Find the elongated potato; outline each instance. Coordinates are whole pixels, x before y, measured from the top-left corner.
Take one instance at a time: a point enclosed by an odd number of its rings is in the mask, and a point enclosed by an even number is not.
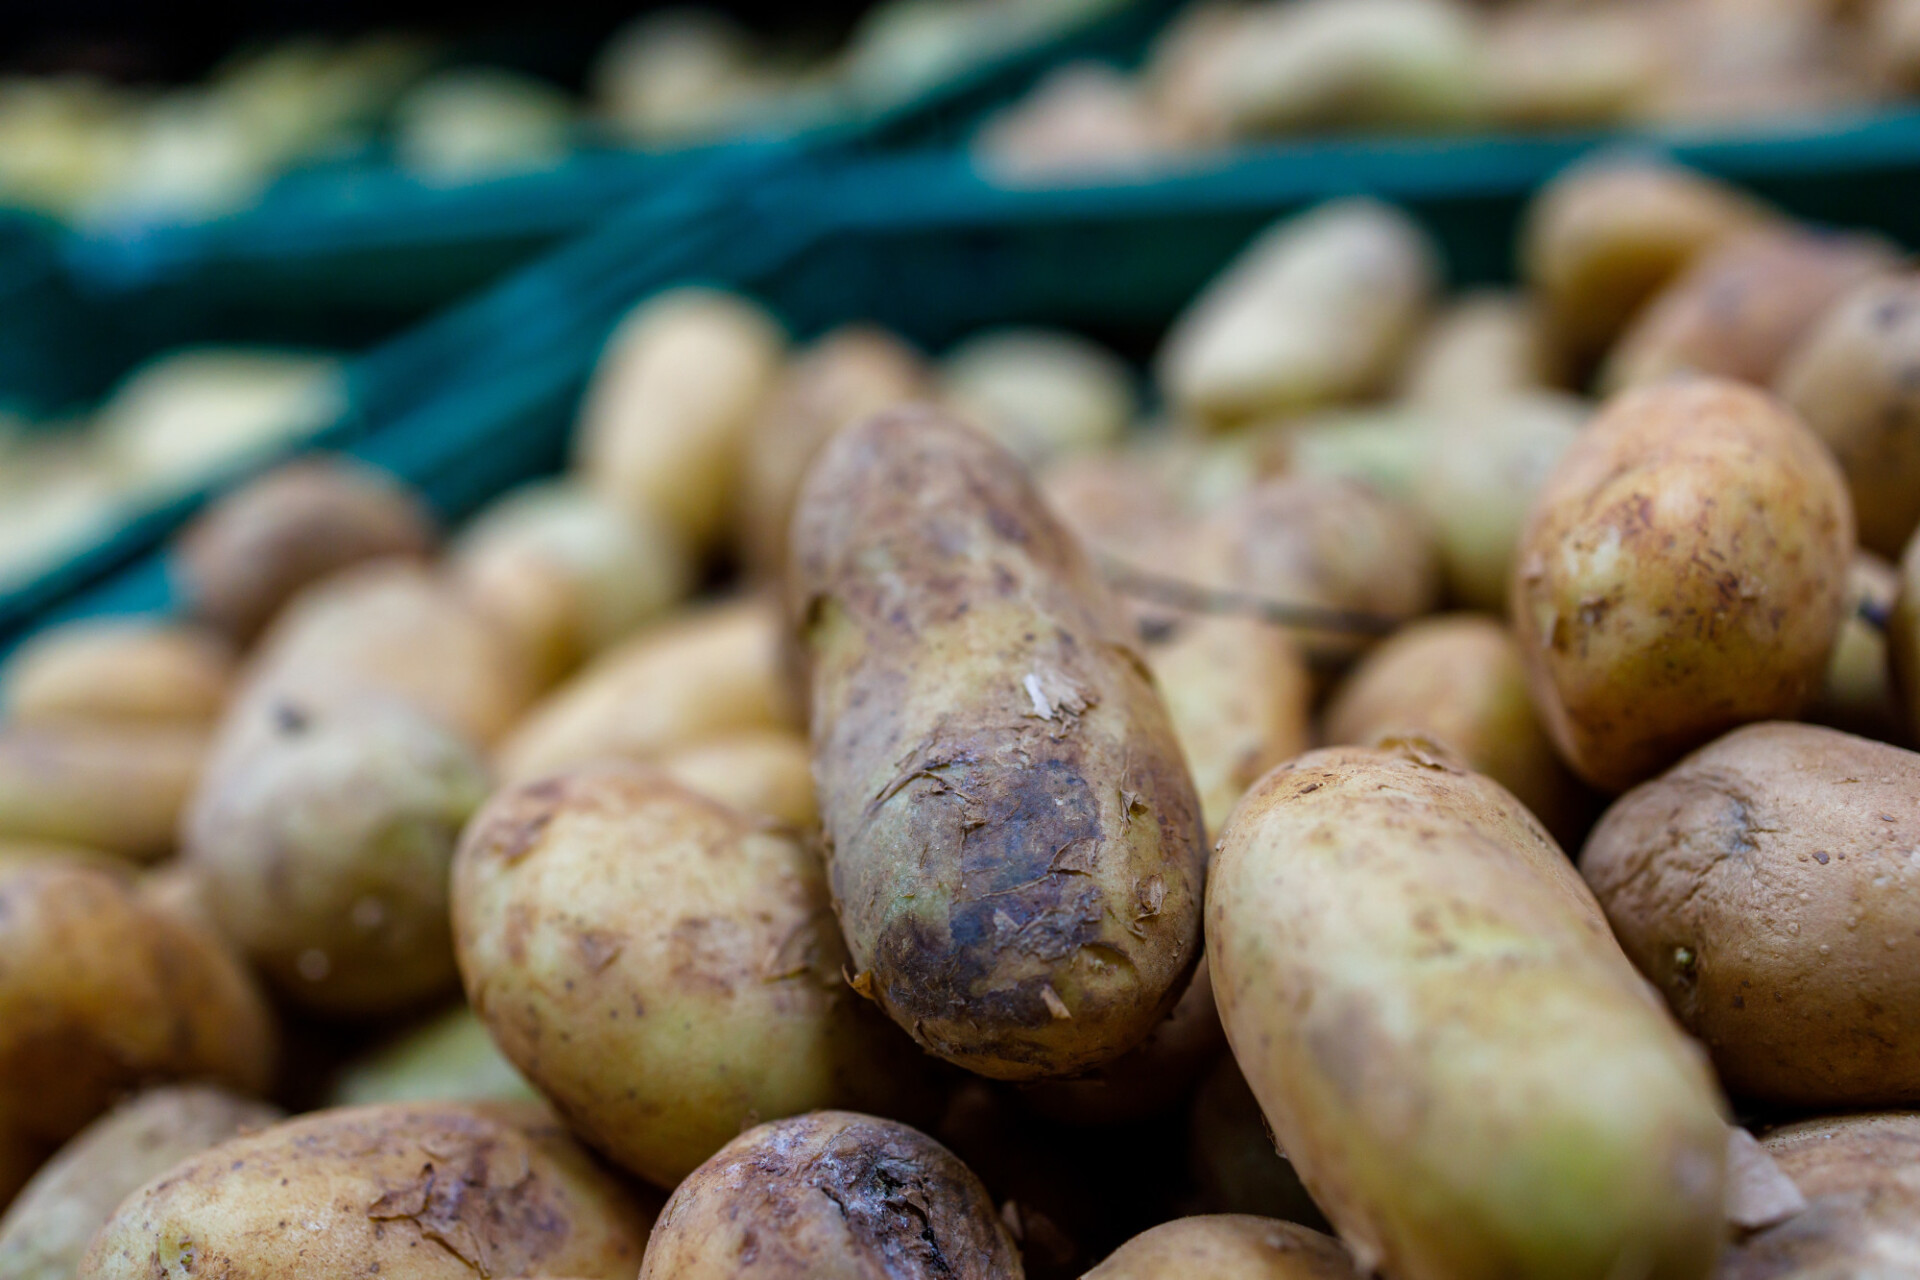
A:
[[[995,438],[1029,466],[1037,466],[1063,454],[1100,450],[1112,445],[1137,415],[1138,405],[1131,372],[1117,356],[1097,344],[1067,331],[1009,328],[977,334],[948,352],[940,363],[940,398],[947,406]]]
[[[494,1044],[485,1024],[464,1002],[344,1065],[329,1091],[329,1106],[352,1106],[394,1102],[533,1100],[539,1096]]]
[[[1656,773],[1686,752],[1740,723],[1796,715],[1817,694],[1846,604],[1846,569],[1853,555],[1853,521],[1844,483],[1829,454],[1790,412],[1762,392],[1723,380],[1680,380],[1627,393],[1610,402],[1564,456],[1538,496],[1522,537],[1510,610],[1536,705],[1568,763],[1596,787],[1617,792]]]
[[[178,819],[199,780],[209,749],[209,732],[199,725],[63,723],[0,729],[0,839],[68,843],[144,861],[161,857],[174,847]]]
[[[1891,617],[1898,595],[1900,578],[1895,566],[1864,550],[1855,556],[1848,574],[1849,601],[1818,697],[1806,713],[1805,719],[1850,733],[1907,746],[1912,738],[1890,668],[1887,620]]]
[[[782,728],[748,730],[709,739],[663,754],[657,761],[665,772],[687,788],[744,813],[760,815],[797,830],[809,830],[818,823],[818,808],[813,784],[809,748],[804,734]]]
[[[95,1239],[80,1272],[81,1280],[150,1280],[156,1274],[258,1280],[377,1275],[384,1280],[472,1280],[476,1276],[526,1276],[539,1269],[584,1280],[630,1280],[644,1249],[654,1204],[615,1181],[572,1141],[544,1109],[534,1104],[399,1103],[316,1112],[219,1145],[180,1164],[131,1195]]]
[[[846,1112],[824,1111],[761,1125],[735,1138],[683,1182],[666,1203],[648,1245],[640,1280],[859,1280],[882,1275],[901,1280],[940,1277],[956,1280],[1021,1280],[1021,1261],[986,1192],[968,1168],[935,1141],[904,1125]]]
[[[1589,839],[1580,862],[1625,950],[1712,1054],[1721,1078],[1736,1096],[1800,1106],[1834,1108],[1920,1102],[1920,908],[1910,890],[1912,852],[1920,843],[1920,754],[1819,727],[1776,722],[1737,729],[1615,802]]]
[[[1286,1152],[1365,1272],[1376,1268],[1408,1280],[1510,1277],[1676,1280],[1706,1276],[1720,1245],[1725,1128],[1711,1074],[1618,949],[1592,896],[1551,838],[1504,788],[1464,769],[1428,740],[1404,739],[1376,749],[1329,747],[1273,771],[1242,802],[1218,847],[1208,891],[1208,951],[1223,1022],[1237,1058]]]
[[[9,1199],[45,1157],[108,1107],[122,1092],[146,1082],[174,1078],[205,1078],[257,1095],[271,1080],[275,1051],[273,1026],[265,1002],[238,961],[211,932],[141,904],[127,879],[55,859],[0,866],[0,1202]]]
[[[64,723],[73,721],[209,724],[219,716],[232,682],[234,657],[228,645],[217,635],[190,625],[141,620],[90,619],[39,632],[11,656],[0,670],[0,695],[7,718],[18,724]]]
[[[1723,1258],[1715,1280],[1887,1280],[1911,1274],[1920,1244],[1920,1112],[1886,1112],[1807,1120],[1771,1131],[1761,1145],[1809,1201],[1805,1210],[1736,1243]]]
[[[1087,1280],[1191,1280],[1203,1276],[1215,1280],[1360,1280],[1348,1251],[1336,1240],[1290,1222],[1243,1215],[1210,1215],[1174,1219],[1134,1238],[1087,1274]]]
[[[1166,714],[1104,588],[1069,535],[1054,521],[1010,454],[937,410],[909,409],[881,415],[836,437],[810,474],[796,512],[790,593],[810,675],[814,760],[836,906],[863,989],[932,1053],[978,1073],[1011,1080],[1070,1075],[1115,1058],[1143,1039],[1169,1008],[1196,958],[1204,850],[1198,803]]]
[[[39,1170],[0,1219],[0,1273],[12,1280],[74,1280],[90,1239],[108,1221],[126,1196],[183,1160],[236,1135],[272,1124],[283,1116],[279,1109],[211,1085],[156,1086],[137,1095],[82,1130]]]

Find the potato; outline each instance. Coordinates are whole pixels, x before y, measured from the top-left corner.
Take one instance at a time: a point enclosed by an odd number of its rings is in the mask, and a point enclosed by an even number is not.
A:
[[[95,1239],[80,1272],[81,1280],[148,1280],[156,1274],[258,1280],[378,1274],[383,1280],[471,1280],[475,1276],[526,1276],[538,1270],[590,1280],[629,1280],[644,1249],[653,1203],[611,1179],[534,1104],[397,1103],[316,1112],[219,1145],[174,1167],[130,1196]]]
[[[690,790],[745,813],[760,815],[797,830],[809,830],[819,823],[807,739],[791,729],[747,729],[663,753],[658,762],[664,771]]]
[[[1871,280],[1853,289],[1827,312],[1796,347],[1779,374],[1778,391],[1832,451],[1846,477],[1855,508],[1861,545],[1886,556],[1897,556],[1920,521],[1920,276],[1904,275]]]
[[[1701,174],[1657,160],[1607,155],[1569,167],[1542,188],[1526,212],[1520,234],[1520,274],[1545,305],[1553,330],[1572,356],[1585,360],[1604,350],[1646,303],[1704,251],[1771,221],[1772,214],[1742,193]]]
[[[751,92],[756,54],[752,36],[732,18],[716,10],[676,8],[649,12],[617,29],[599,51],[589,71],[589,88],[610,125],[639,144],[681,144],[704,139],[734,124],[741,94]]]
[[[749,426],[742,462],[738,522],[742,559],[757,577],[777,579],[785,571],[788,530],[795,499],[808,466],[827,441],[844,427],[897,404],[925,398],[931,391],[931,375],[919,353],[885,330],[853,324],[833,331],[800,352],[781,374]]]
[[[1911,850],[1920,842],[1920,755],[1818,726],[1780,723],[1747,726],[1728,734],[1614,803],[1581,853],[1581,867],[1629,956],[1663,992],[1681,1021],[1707,1045],[1726,1087],[1737,1096],[1809,1107],[1862,1107],[1920,1100],[1920,1029],[1910,1030],[1920,1005],[1920,965],[1904,963],[1901,952],[1920,930],[1920,908],[1909,908],[1903,890]]]
[[[1242,801],[1218,846],[1208,888],[1207,943],[1222,1020],[1234,1053],[1286,1152],[1364,1270],[1417,1280],[1459,1277],[1705,1277],[1720,1245],[1726,1131],[1706,1061],[1655,1003],[1613,940],[1592,896],[1551,838],[1506,790],[1462,767],[1428,739],[1316,750],[1272,772]]]
[[[1301,410],[1362,397],[1382,388],[1395,376],[1424,319],[1439,273],[1436,251],[1424,231],[1399,211],[1370,200],[1356,199],[1329,203],[1275,225],[1254,241],[1188,306],[1169,331],[1157,358],[1156,375],[1167,398],[1183,412],[1203,422],[1228,426],[1262,415]]]
[[[68,843],[143,861],[158,858],[173,849],[178,818],[197,783],[208,749],[208,733],[203,727],[165,724],[64,723],[0,729],[0,839]]]
[[[1771,1131],[1761,1145],[1808,1198],[1807,1209],[1735,1244],[1723,1259],[1715,1280],[1831,1280],[1892,1278],[1910,1273],[1920,1245],[1920,1189],[1920,1114],[1896,1111],[1807,1120]]]
[[[99,618],[59,625],[35,634],[9,657],[0,672],[0,694],[7,718],[16,724],[53,724],[77,721],[208,724],[218,717],[232,682],[234,657],[224,640],[195,626],[147,620]]]
[[[680,539],[659,520],[634,509],[618,507],[571,480],[555,480],[527,486],[494,503],[466,527],[448,550],[453,578],[473,602],[514,636],[539,687],[549,686],[588,657],[604,649],[680,600],[692,586],[692,568]]]
[[[1184,540],[1189,523],[1174,488],[1159,463],[1165,460],[1138,449],[1068,456],[1041,471],[1035,480],[1051,512],[1096,557],[1112,559],[1137,567],[1171,569],[1178,566],[1179,552],[1173,548]]]
[[[305,1008],[330,1015],[364,1016],[404,1009],[448,991],[456,974],[447,920],[449,869],[462,826],[488,794],[486,767],[473,747],[406,703],[374,696],[309,706],[290,696],[279,702],[274,732],[227,756],[210,769],[182,824],[184,857],[204,877],[208,907],[219,924],[284,997]]]
[[[1721,376],[1766,386],[1829,308],[1863,284],[1894,269],[1897,259],[1891,244],[1867,235],[1768,230],[1734,238],[1702,254],[1654,299],[1623,334],[1598,375],[1606,391],[1651,384],[1681,373]]]
[[[1131,372],[1117,356],[1095,343],[1062,330],[1007,328],[980,333],[951,349],[939,363],[940,398],[947,407],[985,431],[1031,467],[1065,454],[1100,451],[1112,445],[1133,421],[1139,407]]]
[[[1631,121],[1649,105],[1668,65],[1658,32],[1642,11],[1631,6],[1589,6],[1583,9],[1544,5],[1518,5],[1505,8],[1491,24],[1482,51],[1488,111],[1498,120],[1527,127],[1564,127]]]
[[[1510,608],[1535,703],[1567,762],[1592,784],[1615,793],[1654,774],[1691,749],[1743,722],[1794,716],[1817,694],[1846,604],[1845,573],[1853,553],[1853,520],[1842,477],[1828,453],[1792,414],[1762,392],[1725,381],[1693,378],[1634,391],[1611,400],[1561,460],[1537,497],[1521,540]]]
[[[881,415],[836,437],[810,472],[795,515],[790,597],[810,678],[814,766],[836,906],[858,975],[855,983],[932,1053],[985,1076],[1016,1080],[1076,1075],[1138,1045],[1171,1006],[1196,958],[1204,842],[1198,803],[1166,714],[1104,588],[1073,539],[1052,518],[1011,454],[937,410],[907,409]]]
[[[507,1056],[590,1141],[633,1172],[670,1189],[756,1118],[790,1115],[848,1100],[891,1110],[911,1100],[913,1054],[904,1039],[859,1003],[842,978],[845,959],[818,859],[796,836],[699,796],[646,766],[616,762],[561,774],[499,793],[470,824],[455,862],[453,919],[460,964],[469,999]]]
[[[1239,1215],[1213,1215],[1177,1218],[1136,1237],[1087,1274],[1087,1280],[1189,1280],[1200,1275],[1215,1280],[1359,1280],[1360,1274],[1346,1250],[1335,1240],[1294,1224],[1273,1219]]]
[[[572,765],[603,758],[651,759],[740,732],[797,726],[798,720],[781,661],[778,613],[770,599],[749,597],[684,613],[644,631],[607,652],[533,708],[496,752],[496,768],[503,782],[523,782]]]
[[[372,559],[425,556],[435,538],[433,520],[417,497],[385,473],[342,458],[309,458],[286,464],[236,489],[209,506],[182,534],[169,567],[177,589],[190,611],[242,643],[249,642],[300,589],[353,564]]]
[[[1255,446],[1268,456],[1254,460],[1255,471],[1267,475],[1271,458],[1282,461],[1276,472],[1362,481],[1395,502],[1411,503],[1421,475],[1432,467],[1437,424],[1444,414],[1426,406],[1395,404],[1324,411],[1241,432],[1241,437],[1267,436],[1265,446]]]
[[[1867,11],[1869,56],[1879,77],[1889,83],[1909,90],[1920,85],[1920,4],[1913,0],[1868,0]]]
[[[1899,575],[1893,566],[1868,551],[1856,554],[1848,574],[1849,601],[1819,695],[1806,714],[1807,719],[1839,730],[1905,746],[1910,740],[1900,700],[1894,689],[1889,663],[1889,639],[1885,622],[1891,615],[1899,589]]]
[[[1018,1254],[980,1181],[944,1147],[907,1126],[852,1113],[825,1111],[760,1125],[732,1140],[681,1184],[662,1211],[641,1268],[641,1280],[754,1280],[763,1277],[863,1280],[870,1276],[1018,1280],[1023,1274]]]
[[[273,1071],[274,1033],[268,1009],[244,969],[212,933],[139,903],[128,880],[81,865],[43,860],[0,867],[0,1203],[10,1199],[45,1157],[105,1110],[122,1092],[148,1082],[176,1078],[205,1078],[252,1093],[264,1092]]]
[[[352,1106],[391,1102],[534,1100],[539,1096],[494,1044],[484,1022],[464,1003],[418,1025],[381,1046],[346,1063],[329,1090],[329,1106]]]
[[[436,185],[469,183],[503,175],[540,171],[562,164],[571,150],[572,101],[562,89],[543,78],[497,66],[457,66],[438,71],[408,89],[392,106],[392,144],[394,158],[402,169]]]
[[[1464,293],[1440,311],[1410,356],[1401,387],[1407,399],[1424,403],[1474,406],[1486,398],[1553,387],[1561,380],[1560,360],[1538,301],[1511,291],[1482,290]]]
[[[1231,1054],[1222,1055],[1198,1087],[1189,1114],[1187,1166],[1196,1191],[1196,1203],[1209,1213],[1244,1214],[1279,1218],[1321,1230],[1330,1229],[1291,1164],[1277,1149],[1261,1108]]]
[[[37,1172],[0,1220],[0,1272],[13,1280],[73,1280],[91,1238],[112,1216],[124,1197],[181,1161],[238,1134],[270,1125],[282,1117],[278,1108],[208,1085],[158,1086],[136,1095],[80,1132]]]
[[[755,304],[736,296],[702,288],[683,288],[652,297],[630,313],[608,339],[583,400],[576,432],[576,465],[589,484],[619,505],[662,520],[696,554],[709,548],[733,510],[747,431],[779,374],[785,340],[776,321]]]
[[[1177,161],[1179,143],[1172,128],[1131,77],[1101,62],[1077,61],[1060,66],[1043,77],[1020,101],[987,117],[973,136],[969,152],[976,167],[998,184],[1009,186],[1041,186],[1146,171]]]
[[[1367,745],[1385,736],[1420,735],[1438,740],[1472,769],[1503,785],[1555,835],[1576,838],[1591,815],[1580,787],[1558,758],[1528,696],[1524,663],[1510,632],[1495,619],[1473,614],[1451,614],[1414,621],[1367,654],[1337,688],[1324,716],[1324,738],[1328,745]]]

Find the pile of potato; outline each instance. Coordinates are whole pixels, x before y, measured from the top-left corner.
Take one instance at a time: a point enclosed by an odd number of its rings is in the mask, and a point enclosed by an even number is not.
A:
[[[1920,995],[1920,635],[1920,284],[1890,244],[1811,228],[1700,176],[1646,161],[1598,160],[1566,172],[1527,215],[1520,290],[1443,298],[1438,250],[1409,216],[1364,199],[1313,208],[1266,231],[1176,319],[1156,359],[1151,417],[1126,363],[1070,333],[1000,329],[930,360],[888,332],[853,324],[797,348],[756,303],[691,287],[648,299],[612,333],[581,407],[572,468],[508,495],[446,540],[415,496],[384,474],[318,457],[277,470],[210,507],[173,551],[180,619],[86,620],[43,632],[0,671],[0,1274],[25,1280],[803,1276],[1742,1280],[1910,1274],[1919,1245]]]

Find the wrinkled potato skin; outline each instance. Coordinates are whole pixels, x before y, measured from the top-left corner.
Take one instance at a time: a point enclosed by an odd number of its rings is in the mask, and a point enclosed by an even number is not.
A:
[[[1021,1260],[986,1191],[968,1168],[937,1142],[904,1125],[846,1112],[823,1111],[761,1125],[731,1141],[678,1187],[659,1216],[639,1280],[857,1280],[949,1277],[954,1280],[1021,1280]]]
[[[1085,1280],[1254,1280],[1362,1280],[1346,1250],[1334,1239],[1289,1222],[1243,1215],[1209,1215],[1174,1219],[1137,1236],[1088,1273]]]
[[[839,435],[811,472],[796,513],[791,595],[811,681],[812,742],[835,903],[863,988],[928,1051],[983,1075],[1016,1080],[1071,1075],[1116,1057],[1142,1040],[1170,1007],[1196,958],[1204,852],[1199,807],[1165,711],[1105,589],[1071,536],[1054,521],[1010,454],[936,410],[910,409],[882,415]]]
[[[589,767],[502,792],[475,818],[462,842],[454,873],[454,929],[468,998],[506,1055],[590,1141],[638,1175],[669,1189],[757,1117],[791,1115],[840,1102],[897,1105],[912,1084],[912,1049],[846,987],[844,960],[818,858],[793,835],[698,796],[647,766],[624,763]]]
[[[0,1201],[10,1198],[45,1157],[102,1112],[120,1093],[149,1081],[186,1077],[214,1079],[249,1093],[263,1093],[271,1079],[275,1049],[270,1011],[245,970],[214,934],[140,904],[129,881],[81,866],[42,861],[0,867]]]
[[[69,724],[0,728],[0,839],[67,843],[145,862],[157,859],[173,849],[179,817],[198,783],[209,749],[208,730],[195,725]]]
[[[1595,830],[1581,856],[1581,871],[1595,890],[1624,949],[1712,1054],[1720,1077],[1735,1096],[1798,1106],[1836,1108],[1920,1102],[1920,971],[1904,957],[1920,932],[1909,854],[1920,845],[1920,754],[1815,726],[1774,722],[1737,729],[1616,802]]]
[[[73,1280],[91,1238],[110,1218],[127,1195],[180,1162],[230,1137],[275,1123],[283,1116],[279,1109],[208,1085],[159,1086],[130,1099],[80,1132],[40,1169],[0,1220],[0,1273],[12,1280]]]
[[[399,1104],[320,1111],[217,1146],[176,1166],[129,1197],[93,1243],[80,1273],[81,1280],[149,1280],[157,1274],[249,1280],[378,1275],[383,1280],[472,1280],[476,1275],[521,1276],[540,1268],[589,1280],[630,1280],[644,1249],[653,1204],[610,1178],[536,1104]]]
[[[1797,715],[1818,691],[1846,603],[1846,571],[1854,553],[1851,509],[1838,468],[1810,432],[1765,393],[1732,383],[1701,378],[1624,393],[1606,406],[1565,455],[1534,502],[1516,566],[1511,613],[1536,705],[1567,762],[1590,783],[1615,793],[1651,776],[1686,752],[1741,723]]]
[[[1887,621],[1893,612],[1901,580],[1895,567],[1871,552],[1857,553],[1848,572],[1849,601],[1819,695],[1805,719],[1851,733],[1902,746],[1912,742],[1890,667]]]
[[[782,663],[779,612],[771,600],[756,596],[683,614],[647,630],[607,652],[533,708],[497,750],[495,764],[503,783],[523,782],[581,763],[604,758],[651,760],[700,743],[746,731],[800,727]]]
[[[796,830],[811,830],[818,822],[818,808],[812,779],[810,753],[805,735],[786,729],[743,730],[664,754],[658,762],[664,771],[687,788],[742,812],[760,815]]]
[[[1620,953],[1590,892],[1540,825],[1499,785],[1464,770],[1428,741],[1408,738],[1379,749],[1333,748],[1312,752],[1270,773],[1242,802],[1216,851],[1208,892],[1208,950],[1223,1023],[1237,1058],[1286,1152],[1362,1267],[1413,1280],[1484,1276],[1603,1280],[1632,1271],[1651,1280],[1704,1277],[1720,1245],[1725,1128],[1711,1074]]]
[[[219,636],[192,625],[97,619],[72,623],[39,633],[12,655],[0,671],[0,690],[8,720],[25,725],[73,722],[210,724],[221,712],[233,677],[234,655]]]
[[[1735,1243],[1723,1258],[1714,1280],[1891,1280],[1911,1274],[1920,1236],[1920,1112],[1890,1112],[1817,1119],[1788,1125],[1769,1133],[1761,1145],[1806,1196],[1809,1206],[1797,1215]]]
[[[308,459],[285,465],[237,489],[210,507],[182,535],[172,562],[172,573],[191,611],[242,643],[252,640],[300,589],[351,565],[372,559],[425,557],[436,538],[432,518],[412,492],[384,473],[339,459]]]

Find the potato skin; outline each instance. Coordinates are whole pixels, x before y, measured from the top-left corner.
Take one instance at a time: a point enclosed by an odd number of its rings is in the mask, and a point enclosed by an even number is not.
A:
[[[1807,711],[1806,720],[1899,746],[1912,742],[1901,700],[1895,689],[1891,667],[1889,625],[1899,593],[1900,575],[1894,566],[1869,551],[1856,554],[1848,574],[1848,605],[1831,655],[1819,697]]]
[[[1361,1266],[1414,1280],[1468,1277],[1612,1278],[1631,1260],[1645,1278],[1704,1277],[1720,1245],[1725,1131],[1711,1074],[1618,950],[1591,895],[1552,840],[1507,791],[1457,765],[1430,741],[1407,738],[1376,749],[1330,747],[1275,769],[1242,802],[1216,851],[1208,893],[1208,951],[1223,1022],[1236,1055],[1283,1148]]]
[[[907,409],[880,415],[838,436],[810,473],[795,516],[791,597],[810,676],[814,761],[835,903],[863,988],[928,1051],[975,1072],[1007,1080],[1070,1075],[1112,1059],[1141,1041],[1166,1012],[1196,958],[1204,851],[1197,800],[1164,710],[1102,584],[1004,449],[936,410]]]
[[[476,1275],[521,1276],[538,1268],[587,1280],[630,1280],[644,1247],[653,1205],[618,1183],[591,1160],[541,1107],[533,1104],[401,1103],[316,1112],[219,1145],[175,1166],[130,1196],[94,1241],[80,1272],[81,1280],[149,1280],[156,1275],[218,1276],[225,1280],[287,1280],[324,1276],[379,1276],[384,1280],[472,1280]]]
[[[348,1106],[395,1102],[537,1100],[537,1093],[499,1051],[480,1018],[464,1003],[414,1026],[400,1036],[346,1064],[330,1086],[327,1105]]]
[[[950,1277],[954,1280],[1021,1280],[1020,1258],[979,1179],[944,1147],[907,1126],[854,1113],[824,1111],[759,1125],[727,1144],[680,1185],[659,1215],[639,1280],[869,1280],[873,1278]]]
[[[1920,1112],[1885,1112],[1812,1119],[1768,1132],[1761,1145],[1806,1197],[1809,1205],[1797,1215],[1737,1242],[1724,1255],[1715,1280],[1890,1280],[1911,1274],[1916,1250],[1920,1250],[1920,1191]]]
[[[208,724],[219,716],[233,679],[234,655],[222,637],[194,625],[123,619],[86,619],[40,632],[24,644],[0,669],[6,717],[17,724],[105,722]]]
[[[1726,1086],[1736,1096],[1796,1106],[1838,1108],[1920,1102],[1920,966],[1907,955],[1920,929],[1920,905],[1908,890],[1910,852],[1920,844],[1920,754],[1808,724],[1771,723],[1736,729],[1615,802],[1590,837],[1579,861],[1626,952],[1665,996],[1684,1025],[1705,1043]]]
[[[0,728],[0,840],[68,843],[146,862],[173,850],[178,819],[198,783],[209,752],[209,733],[204,727],[163,724],[64,723]]]
[[[1185,1217],[1164,1223],[1134,1238],[1086,1274],[1086,1280],[1252,1280],[1361,1280],[1349,1254],[1336,1240],[1293,1223],[1270,1218],[1226,1214]]]
[[[807,738],[790,729],[757,729],[715,737],[662,755],[658,762],[663,770],[689,789],[745,813],[759,815],[798,831],[809,831],[818,825],[818,807],[814,790]]]
[[[1846,602],[1846,573],[1853,554],[1853,515],[1838,468],[1810,432],[1766,393],[1721,380],[1691,378],[1626,393],[1609,402],[1562,459],[1535,502],[1521,541],[1510,609],[1535,702],[1563,755],[1576,771],[1601,789],[1621,792],[1738,723],[1795,716],[1818,691]]]

